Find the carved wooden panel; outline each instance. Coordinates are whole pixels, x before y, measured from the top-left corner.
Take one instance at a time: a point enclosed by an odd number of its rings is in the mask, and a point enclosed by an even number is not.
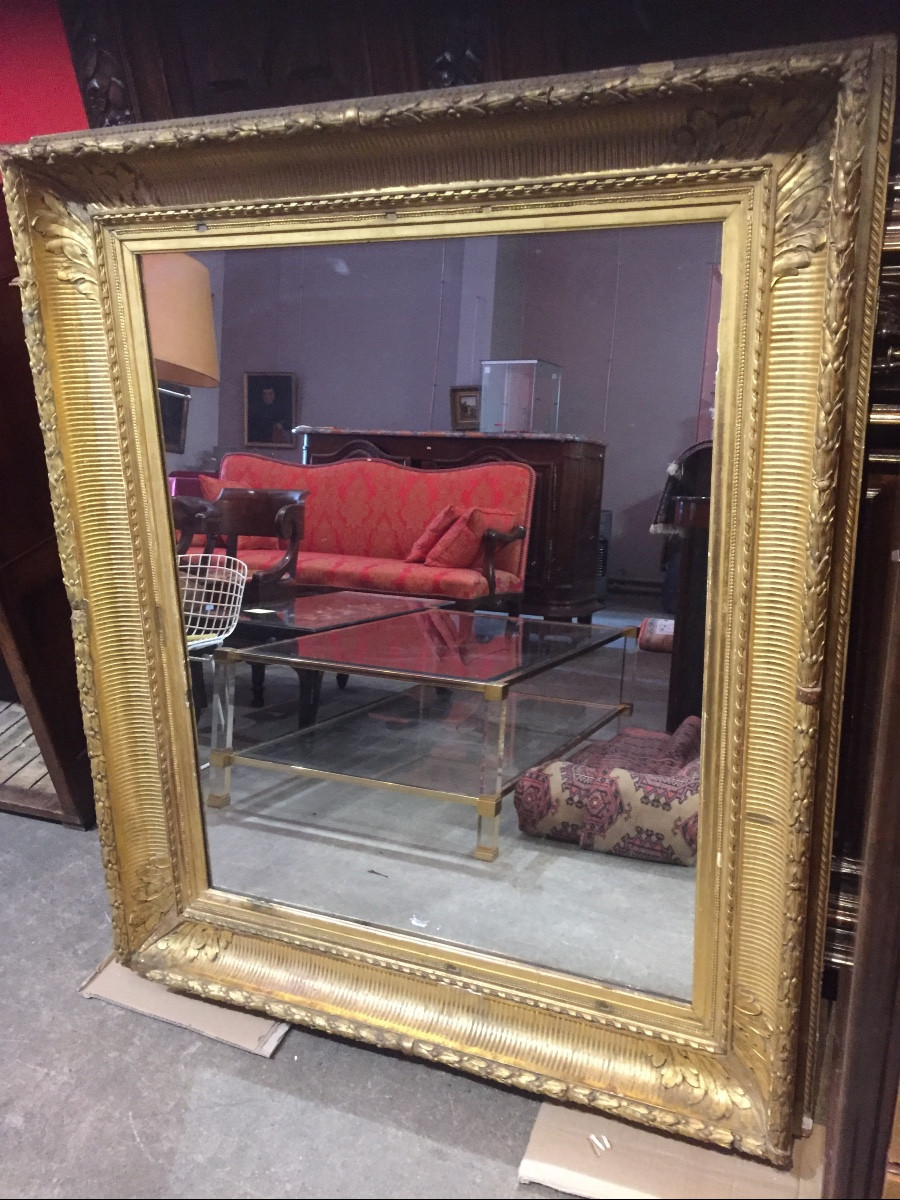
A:
[[[125,5],[113,0],[59,0],[92,126],[227,112],[526,77],[833,39],[894,29],[896,13],[891,0],[852,5],[836,0],[811,5],[802,0],[785,0],[776,7],[764,0],[749,0],[724,8],[715,0],[677,6],[666,0],[418,0],[215,0],[151,0]]]

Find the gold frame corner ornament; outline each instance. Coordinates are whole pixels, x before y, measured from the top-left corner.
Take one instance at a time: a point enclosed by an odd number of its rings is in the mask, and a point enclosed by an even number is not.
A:
[[[815,1025],[854,540],[894,88],[895,42],[879,38],[726,58],[36,139],[3,151],[2,165],[76,651],[117,957],[168,986],[442,1063],[492,1079],[785,1165],[811,1082],[809,1029]],[[343,919],[217,891],[210,886],[161,446],[137,265],[142,253],[369,239],[394,239],[703,220],[723,223],[723,281],[704,707],[703,796],[692,1000],[684,1003]]]

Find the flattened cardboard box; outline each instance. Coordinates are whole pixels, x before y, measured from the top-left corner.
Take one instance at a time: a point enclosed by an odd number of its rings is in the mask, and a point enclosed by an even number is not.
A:
[[[540,1109],[518,1174],[519,1183],[537,1183],[575,1196],[619,1200],[681,1200],[686,1196],[702,1200],[807,1200],[821,1196],[825,1127],[816,1125],[810,1137],[796,1141],[793,1167],[788,1172],[748,1158],[650,1131],[596,1114],[545,1102]]]
[[[80,987],[79,991],[88,998],[99,998],[170,1023],[190,1029],[203,1035],[265,1057],[271,1057],[290,1027],[288,1024],[169,991],[164,985],[145,979],[108,957]]]

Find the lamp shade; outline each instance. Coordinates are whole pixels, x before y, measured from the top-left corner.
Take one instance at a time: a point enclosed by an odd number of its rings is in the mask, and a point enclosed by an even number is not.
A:
[[[220,383],[209,273],[202,263],[185,253],[143,254],[141,265],[150,342],[158,379],[189,386],[212,387]]]

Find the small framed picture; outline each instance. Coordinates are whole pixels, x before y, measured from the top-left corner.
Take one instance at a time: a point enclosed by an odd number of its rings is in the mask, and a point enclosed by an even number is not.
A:
[[[296,374],[283,372],[270,373],[244,373],[244,413],[245,445],[260,447],[293,447],[297,442],[292,428],[297,424],[296,407]]]
[[[480,422],[480,412],[481,390],[480,386],[455,386],[450,389],[451,426],[455,430],[478,430]]]
[[[188,390],[181,392],[161,385],[158,390],[158,395],[165,450],[174,453],[183,454],[185,448],[186,432],[190,394]]]

